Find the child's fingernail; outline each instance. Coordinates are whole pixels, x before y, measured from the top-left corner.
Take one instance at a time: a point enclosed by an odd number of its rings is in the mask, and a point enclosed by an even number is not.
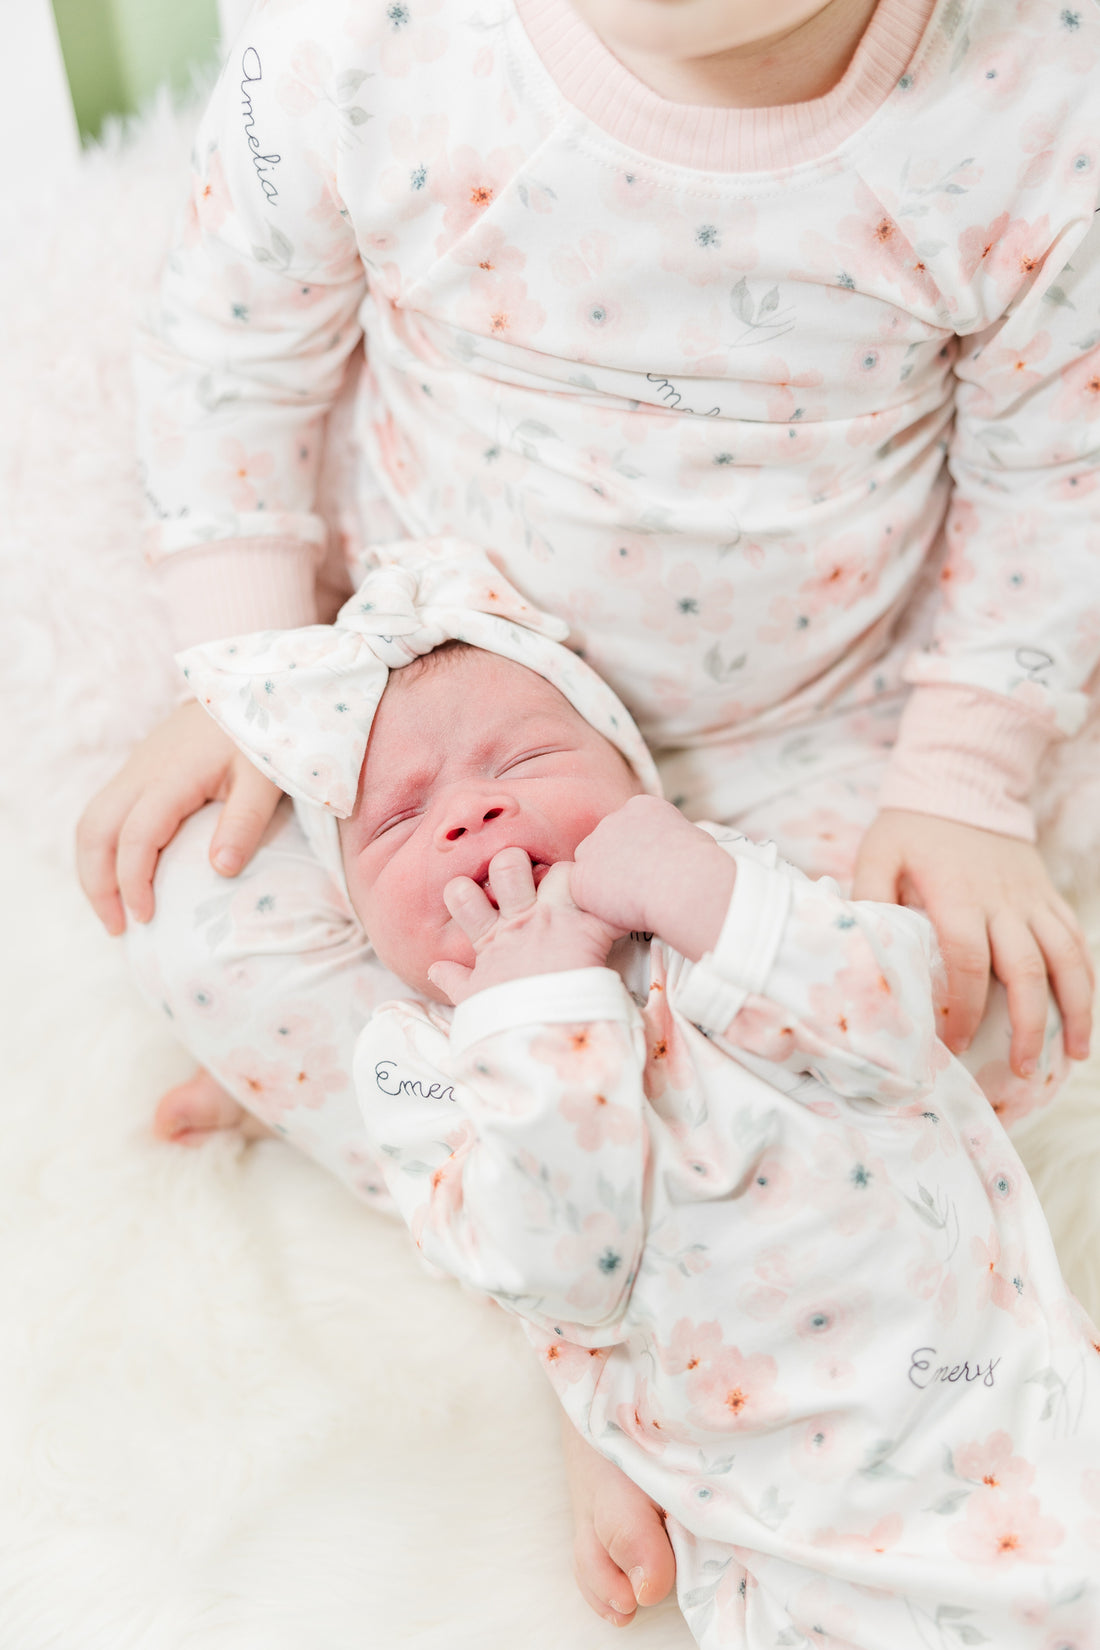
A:
[[[219,873],[226,875],[234,875],[240,869],[241,859],[238,851],[226,848],[219,848],[212,858],[212,864]]]
[[[648,1576],[642,1566],[636,1566],[627,1573],[636,1599],[639,1605],[642,1601],[642,1593],[648,1584]]]
[[[1029,1058],[1020,1063],[1020,1073],[1023,1078],[1029,1078],[1034,1075],[1037,1069],[1037,1061],[1033,1058]]]

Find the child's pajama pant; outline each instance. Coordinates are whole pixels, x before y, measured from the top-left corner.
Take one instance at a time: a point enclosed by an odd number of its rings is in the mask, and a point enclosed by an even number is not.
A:
[[[287,802],[283,802],[256,857],[236,879],[221,878],[210,867],[208,852],[220,805],[211,804],[189,819],[162,855],[156,877],[156,916],[150,924],[129,926],[129,946],[139,985],[172,1021],[179,1039],[243,1106],[369,1201],[386,1205],[389,1197],[367,1151],[351,1078],[352,1051],[358,1033],[377,1003],[412,993],[376,961],[355,913],[311,852]],[[848,883],[860,840],[875,815],[884,762],[896,725],[897,706],[875,715],[848,715],[703,752],[676,752],[660,763],[667,794],[691,816],[731,824],[752,840],[775,840],[781,855],[812,876],[827,874]],[[982,1028],[964,1059],[1008,1125],[1055,1093],[1065,1070],[1060,1021],[1052,1000],[1039,1072],[1027,1082],[1014,1078],[1008,1067],[1010,1031],[1003,987],[996,985]]]

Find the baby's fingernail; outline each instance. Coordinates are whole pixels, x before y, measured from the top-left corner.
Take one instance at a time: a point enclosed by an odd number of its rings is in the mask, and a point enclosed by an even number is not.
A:
[[[647,1574],[642,1566],[636,1566],[627,1573],[637,1602],[642,1604],[642,1593],[649,1583]]]
[[[1032,1057],[1021,1062],[1019,1069],[1021,1077],[1025,1078],[1029,1078],[1034,1075],[1037,1069],[1037,1061]]]
[[[227,848],[219,848],[212,857],[212,864],[219,873],[225,875],[235,875],[240,868],[242,862],[239,851]]]

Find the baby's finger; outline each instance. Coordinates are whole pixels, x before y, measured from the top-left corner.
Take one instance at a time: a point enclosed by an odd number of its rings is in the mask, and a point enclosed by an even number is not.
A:
[[[993,970],[1005,985],[1012,1031],[1010,1063],[1017,1076],[1025,1078],[1034,1074],[1043,1045],[1048,1005],[1047,966],[1043,953],[1030,926],[1014,914],[1008,913],[993,919],[990,925],[990,938]]]
[[[451,1004],[456,1006],[470,994],[470,981],[474,970],[454,962],[444,961],[432,965],[427,972],[429,981]]]
[[[235,876],[253,856],[282,796],[280,789],[248,762],[235,770],[219,821],[211,841],[210,860],[215,870],[225,876]]]
[[[1046,963],[1052,989],[1063,1019],[1063,1037],[1066,1054],[1073,1059],[1081,1060],[1087,1058],[1091,1038],[1094,983],[1088,947],[1075,922],[1069,929],[1058,915],[1044,913],[1032,921],[1033,931]]]
[[[498,905],[501,916],[506,917],[517,915],[535,904],[536,895],[531,862],[526,852],[516,845],[499,851],[491,860],[488,874],[490,887]]]
[[[983,1015],[989,988],[990,955],[984,917],[980,911],[942,918],[930,906],[928,914],[937,933],[946,971],[946,993],[941,1015],[940,1035],[952,1052],[959,1053],[969,1046]]]
[[[498,920],[498,913],[482,889],[470,877],[456,877],[447,883],[443,891],[444,904],[458,926],[474,945],[487,936]]]

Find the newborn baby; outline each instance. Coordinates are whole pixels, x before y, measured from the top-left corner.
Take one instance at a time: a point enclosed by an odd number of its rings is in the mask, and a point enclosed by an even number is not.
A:
[[[986,1643],[1003,1650],[1093,1650],[1100,1637],[1100,1339],[1064,1287],[1037,1198],[981,1090],[935,1037],[932,930],[922,916],[899,907],[844,900],[829,879],[813,882],[731,830],[691,824],[655,794],[654,772],[627,714],[553,638],[482,625],[432,597],[424,570],[409,585],[400,642],[366,582],[364,642],[319,633],[201,651],[192,680],[224,725],[299,798],[302,822],[351,899],[380,958],[419,998],[378,1008],[359,1038],[354,1071],[364,1124],[391,1193],[425,1257],[520,1315],[577,1430],[665,1509],[682,1610],[700,1645],[748,1650],[825,1643],[847,1650],[925,1650]],[[256,702],[290,707],[257,728]],[[501,599],[494,579],[478,599]]]

